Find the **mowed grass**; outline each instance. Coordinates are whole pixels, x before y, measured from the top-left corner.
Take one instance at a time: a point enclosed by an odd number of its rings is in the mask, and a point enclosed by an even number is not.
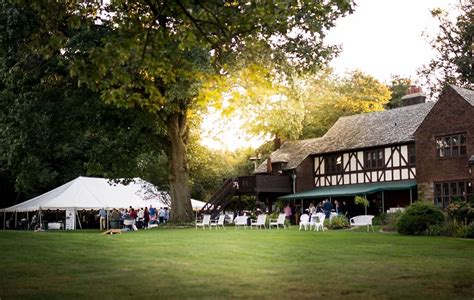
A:
[[[226,230],[158,229],[113,235],[103,235],[96,231],[56,232],[26,232],[0,231],[0,298],[33,298],[56,299],[79,298],[186,298],[219,299],[228,298],[293,299],[337,298],[360,299],[474,299],[474,241],[437,237],[412,237],[395,234],[340,231],[311,232],[299,231],[295,228],[284,230],[235,230],[231,227]]]

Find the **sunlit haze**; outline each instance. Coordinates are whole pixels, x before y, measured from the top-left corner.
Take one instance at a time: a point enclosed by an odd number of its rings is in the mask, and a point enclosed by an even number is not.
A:
[[[440,8],[450,11],[457,2],[456,0],[358,0],[355,13],[337,21],[336,25],[329,33],[326,39],[327,43],[341,45],[342,53],[329,64],[338,75],[357,69],[374,77],[384,83],[388,83],[392,75],[397,75],[410,78],[416,82],[416,72],[422,65],[427,64],[434,55],[427,38],[422,36],[424,32],[433,38],[438,31],[438,21],[432,17],[430,11],[434,8]],[[243,147],[259,147],[265,140],[261,137],[253,137],[245,132],[240,128],[243,122],[238,119],[224,122],[218,113],[214,113],[207,116],[202,125],[201,143],[211,148],[233,150]]]

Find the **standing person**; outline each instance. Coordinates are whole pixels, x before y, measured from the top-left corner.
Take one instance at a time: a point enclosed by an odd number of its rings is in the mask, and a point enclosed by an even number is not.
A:
[[[324,213],[323,204],[323,203],[324,202],[320,201],[317,206],[316,208],[316,212],[319,213]]]
[[[162,208],[164,207],[160,207],[160,209],[158,213],[159,223],[160,224],[164,223],[165,213],[164,209]]]
[[[142,208],[141,207],[139,211],[138,209],[137,216],[138,226],[139,228],[143,228],[144,224],[144,209]]]
[[[311,202],[309,206],[309,216],[312,217],[310,216],[316,213],[316,208],[313,202]]]
[[[130,219],[134,220],[135,222],[137,217],[137,212],[132,208],[130,208],[130,212],[129,215]]]
[[[168,207],[166,207],[164,208],[165,212],[165,216],[164,217],[165,223],[168,223],[170,215],[169,216],[169,212]]]
[[[340,206],[341,214],[345,216],[347,215],[347,208],[346,203],[344,200]]]
[[[345,216],[349,219],[351,218],[351,213],[350,208],[347,204],[346,201],[343,201],[342,206],[343,204],[344,212]]]
[[[149,212],[149,214],[150,220],[155,219],[157,218],[155,218],[156,216],[156,209],[150,205]]]
[[[106,228],[106,224],[107,212],[104,207],[99,210],[98,216],[100,217],[100,230],[105,230]]]
[[[331,211],[332,210],[332,206],[331,202],[327,199],[326,199],[323,205],[324,212],[326,216],[327,219],[330,219]]]
[[[342,214],[341,208],[339,203],[337,199],[336,201],[335,199],[334,204],[336,214],[340,215],[341,214]]]
[[[284,209],[284,213],[287,219],[290,220],[290,219],[292,215],[292,211],[289,202]]]
[[[144,226],[147,227],[149,223],[150,217],[149,210],[148,212],[148,207],[145,207],[144,212]]]

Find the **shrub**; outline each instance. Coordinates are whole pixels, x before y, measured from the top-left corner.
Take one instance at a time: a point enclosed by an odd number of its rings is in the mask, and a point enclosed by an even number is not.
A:
[[[337,215],[339,216],[334,217],[329,225],[329,228],[332,229],[341,229],[349,227],[349,223],[346,217],[342,215]]]
[[[372,224],[375,225],[384,225],[386,223],[387,215],[386,213],[381,213],[373,218],[373,220]]]
[[[433,205],[428,203],[419,201],[409,206],[403,214],[399,218],[396,226],[399,233],[411,235],[422,235],[428,233],[428,229],[430,225],[441,225],[444,220],[444,216],[441,210]]]
[[[466,226],[466,236],[464,237],[474,239],[474,223],[469,224],[471,225]]]
[[[386,214],[386,217],[384,219],[382,229],[384,231],[397,231],[397,226],[398,220],[403,213],[404,212],[398,211],[397,212],[391,213]]]
[[[467,224],[471,223],[474,219],[474,203],[471,201],[465,201],[459,198],[457,198],[451,203],[450,203],[446,209],[447,214],[448,214],[451,219],[456,220],[460,222],[464,222]]]

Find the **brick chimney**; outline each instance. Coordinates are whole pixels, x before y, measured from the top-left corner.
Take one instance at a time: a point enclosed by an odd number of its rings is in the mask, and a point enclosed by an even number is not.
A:
[[[426,101],[426,96],[423,92],[421,87],[415,86],[413,85],[408,88],[407,91],[406,95],[402,97],[403,105],[403,106],[407,106],[419,104],[427,102]]]

